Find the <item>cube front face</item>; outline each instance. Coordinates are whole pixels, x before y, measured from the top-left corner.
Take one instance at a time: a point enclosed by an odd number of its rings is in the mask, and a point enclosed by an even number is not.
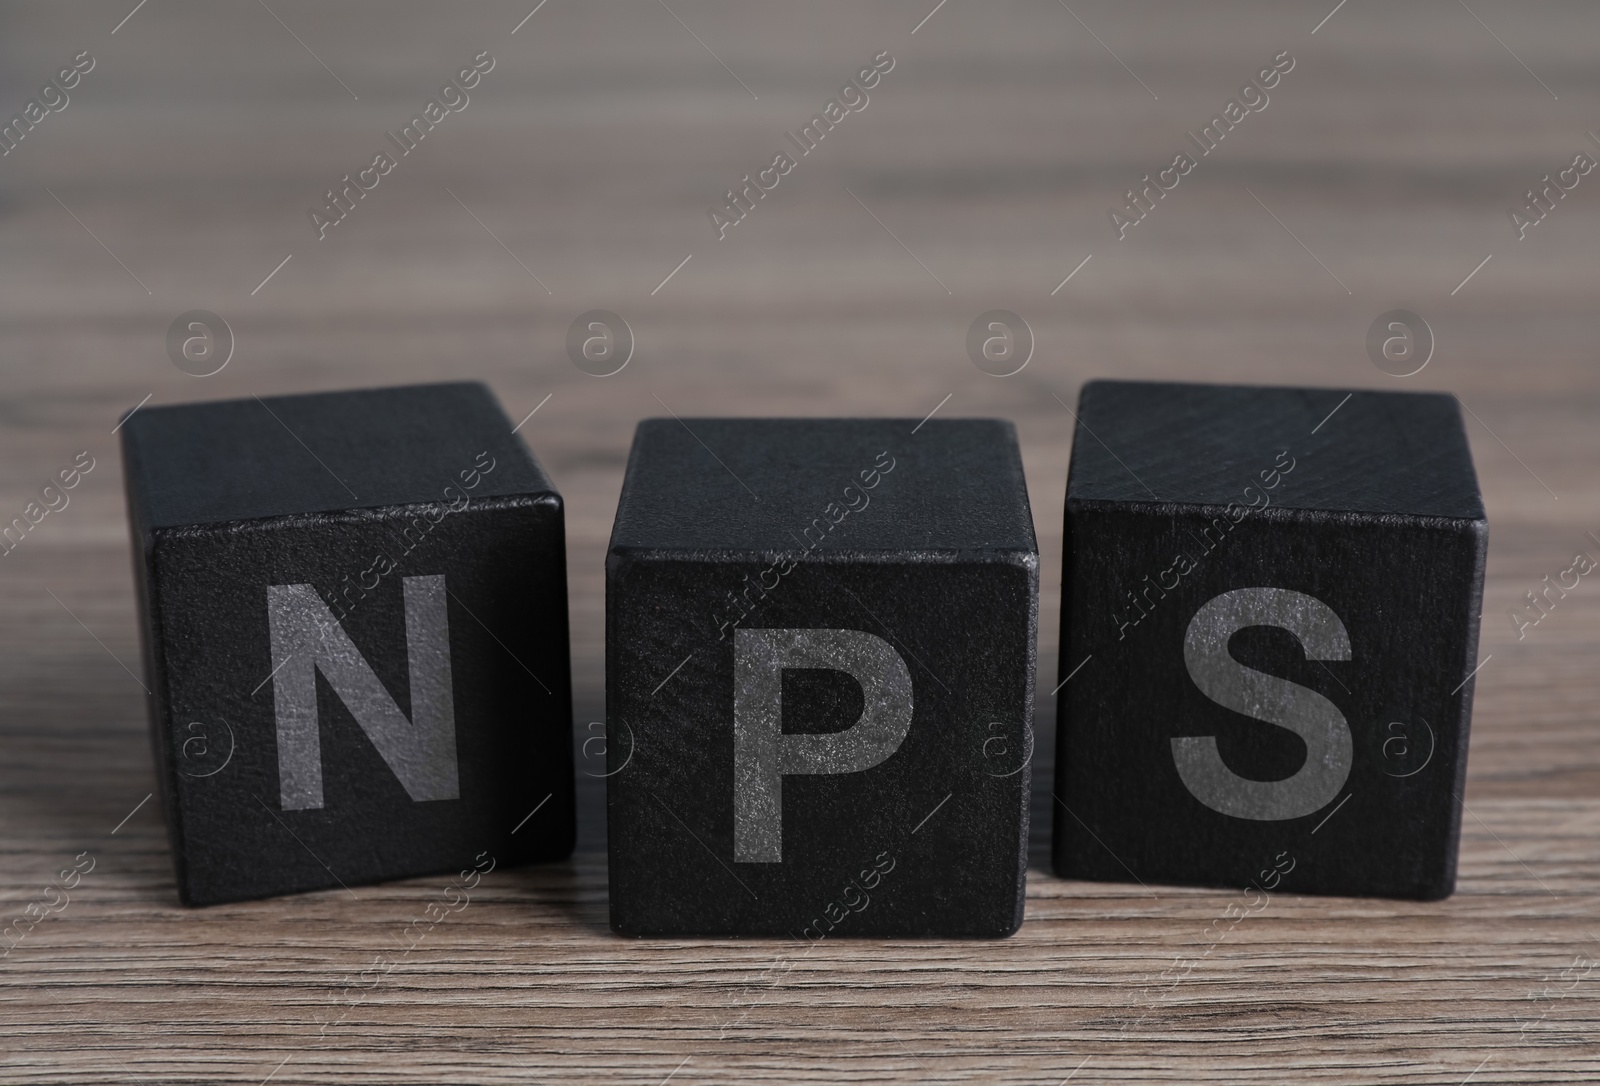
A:
[[[1207,516],[1073,508],[1068,515],[1066,669],[1092,656],[1063,691],[1056,792],[1072,812],[1056,812],[1055,865],[1067,877],[1124,881],[1131,870],[1143,881],[1244,887],[1286,849],[1298,861],[1284,886],[1295,891],[1420,898],[1445,897],[1453,887],[1459,817],[1453,796],[1464,773],[1467,730],[1461,680],[1472,668],[1477,626],[1476,603],[1469,592],[1481,549],[1470,531],[1261,514],[1222,530],[1212,525],[1231,516],[1214,507]],[[1176,579],[1179,554],[1191,559],[1191,573]]]
[[[727,600],[774,566],[773,558],[707,562],[640,556],[613,560],[608,581],[608,802],[612,926],[631,935],[966,936],[1008,936],[1022,919],[1037,567],[1025,562],[797,561],[743,625],[718,635]]]
[[[1013,429],[994,420],[665,420],[639,424],[607,560],[608,833],[612,927],[629,935],[786,935],[794,938],[1009,935],[1022,921],[1039,561]]]
[[[155,735],[158,764],[165,764],[181,895],[188,904],[207,904],[471,867],[491,855],[499,865],[567,855],[574,833],[562,514],[558,498],[500,499],[452,513],[444,506],[282,519],[202,530],[157,533],[149,562],[158,682]],[[540,802],[539,813],[513,836],[512,829]]]
[[[1347,405],[1349,431],[1306,440],[1316,418],[1341,400],[1334,392],[1287,435],[1260,421],[1209,415],[1209,426],[1256,425],[1259,448],[1241,455],[1230,476],[1255,487],[1235,504],[1184,504],[1181,482],[1141,463],[1112,417],[1084,420],[1164,502],[1075,497],[1068,486],[1061,675],[1079,669],[1060,693],[1054,864],[1063,877],[1276,889],[1287,891],[1435,899],[1453,890],[1477,637],[1487,530],[1481,517],[1297,509],[1287,499],[1295,491],[1333,494],[1348,442],[1369,451],[1374,439],[1361,418],[1410,410],[1379,393]],[[1168,426],[1169,456],[1182,456],[1183,428]]]

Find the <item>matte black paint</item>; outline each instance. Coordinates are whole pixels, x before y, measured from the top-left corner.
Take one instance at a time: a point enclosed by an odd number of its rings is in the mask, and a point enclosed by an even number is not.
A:
[[[1053,866],[1063,877],[1238,887],[1254,882],[1286,850],[1295,861],[1280,888],[1296,892],[1438,899],[1454,888],[1471,703],[1488,528],[1458,407],[1446,394],[1316,389],[1095,381],[1082,389],[1066,501],[1060,677],[1083,665],[1059,695]],[[1273,781],[1295,773],[1306,754],[1297,735],[1217,705],[1199,691],[1184,666],[1186,626],[1202,605],[1223,592],[1248,587],[1286,588],[1312,595],[1333,608],[1350,634],[1349,662],[1307,660],[1296,637],[1281,629],[1253,626],[1234,635],[1230,654],[1248,666],[1314,689],[1339,707],[1354,734],[1354,763],[1339,799],[1307,817],[1271,822],[1233,818],[1208,808],[1190,794],[1174,769],[1172,737],[1215,734],[1223,760],[1240,776]],[[1196,537],[1202,526],[1253,501],[1259,506],[1204,546]],[[1198,560],[1191,573],[1163,592],[1178,552]],[[1263,492],[1280,452],[1293,459],[1294,468]],[[1143,618],[1130,600],[1129,592],[1144,592]]]
[[[501,865],[567,856],[575,836],[562,501],[485,386],[472,382],[148,408],[127,419],[122,434],[152,740],[182,901],[201,905],[472,867],[484,852]],[[317,675],[325,806],[314,810],[280,810],[266,590],[270,584],[310,583],[330,605],[350,584],[377,583],[340,622],[403,711],[410,713],[401,577],[446,576],[460,799],[414,803],[333,690]],[[470,473],[482,452],[494,463],[469,490]],[[380,552],[398,564],[386,577],[371,576]],[[538,815],[511,832],[543,800]]]
[[[1030,743],[1037,601],[1037,550],[1013,427],[987,420],[794,420],[654,419],[639,424],[624,484],[607,566],[608,792],[611,920],[614,930],[630,935],[1005,936],[1022,919],[1029,773],[1021,766]],[[892,643],[913,675],[914,720],[899,750],[871,770],[784,778],[782,863],[736,863],[733,844],[733,633],[721,624],[739,613],[728,600],[782,556],[799,559],[743,620],[747,628],[833,628],[867,631]],[[853,723],[862,703],[858,684],[843,673],[795,668],[784,675],[784,731],[837,731]],[[865,494],[871,502],[824,531],[829,503],[862,502],[862,492],[844,493],[883,453],[895,463]],[[825,541],[806,552],[806,527]]]

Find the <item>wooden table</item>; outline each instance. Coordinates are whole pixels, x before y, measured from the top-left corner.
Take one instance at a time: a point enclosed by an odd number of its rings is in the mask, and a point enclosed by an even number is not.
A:
[[[96,467],[0,565],[0,909],[18,913],[80,852],[94,859],[70,901],[0,962],[0,1079],[9,1082],[747,1082],[756,1081],[1492,1083],[1600,1079],[1600,975],[1562,971],[1600,957],[1600,765],[1594,697],[1600,590],[1586,581],[1521,640],[1507,613],[1600,531],[1600,390],[1594,306],[1600,175],[1587,176],[1520,240],[1507,209],[1595,141],[1594,50],[1600,11],[1580,3],[1252,4],[851,4],[571,3],[472,6],[107,3],[3,9],[4,110],[87,49],[95,67],[0,165],[0,502],[7,521],[82,450]],[[491,382],[527,436],[568,498],[577,729],[602,719],[602,556],[634,421],[655,414],[1004,415],[1019,424],[1043,554],[1040,695],[1056,685],[1062,495],[1076,386],[1103,375],[1457,391],[1464,403],[1493,530],[1458,893],[1434,905],[1279,895],[1206,955],[1204,933],[1232,893],[1059,881],[1046,870],[1053,700],[1041,695],[1027,923],[1005,942],[623,940],[608,934],[601,783],[580,763],[582,838],[570,863],[493,873],[463,910],[355,1003],[343,990],[441,890],[439,878],[187,912],[177,905],[147,745],[114,424],[133,405],[471,376]],[[896,62],[871,97],[719,240],[707,210],[884,49]],[[1163,169],[1248,77],[1286,49],[1296,62],[1269,99],[1119,241],[1107,214],[1145,173]],[[347,172],[360,171],[450,75],[486,50],[496,63],[470,98],[320,239],[308,213]],[[563,350],[567,324],[592,306],[622,313],[639,343],[629,367],[603,380],[578,371]],[[1364,348],[1369,323],[1398,306],[1423,314],[1439,341],[1428,368],[1403,380],[1378,371]],[[1025,371],[998,379],[967,359],[966,325],[996,306],[1024,315],[1039,344]],[[238,346],[220,374],[191,378],[168,361],[166,327],[191,308],[224,316]],[[1174,990],[1158,978],[1177,956],[1204,956]]]

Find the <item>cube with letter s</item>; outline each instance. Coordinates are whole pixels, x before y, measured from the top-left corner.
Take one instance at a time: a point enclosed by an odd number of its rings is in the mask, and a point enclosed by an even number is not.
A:
[[[1066,503],[1054,841],[1055,870],[1067,877],[1423,899],[1444,898],[1454,886],[1488,528],[1459,407],[1449,394],[1110,381],[1094,381],[1081,392]]]

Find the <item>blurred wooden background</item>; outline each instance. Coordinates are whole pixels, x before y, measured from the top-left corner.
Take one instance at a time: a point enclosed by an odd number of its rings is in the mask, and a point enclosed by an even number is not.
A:
[[[1587,177],[1520,241],[1507,213],[1520,194],[1597,144],[1600,11],[1582,2],[1124,3],[1046,0],[741,5],[700,1],[457,5],[105,2],[0,6],[0,110],[9,116],[85,49],[94,70],[0,165],[0,522],[84,450],[95,469],[0,566],[0,914],[20,914],[80,851],[96,860],[70,901],[0,962],[0,1078],[8,1082],[1112,1082],[1546,1082],[1600,1077],[1600,976],[1569,969],[1600,957],[1600,768],[1594,695],[1600,604],[1587,581],[1521,641],[1506,613],[1600,531],[1600,377],[1594,341],[1600,173]],[[1026,924],[1003,943],[829,941],[807,955],[779,941],[623,941],[607,933],[602,788],[584,774],[580,851],[569,864],[493,873],[479,894],[353,1007],[341,991],[441,891],[441,878],[190,912],[176,904],[144,730],[129,567],[113,425],[133,405],[467,376],[489,380],[515,418],[549,398],[522,431],[568,498],[577,729],[602,718],[602,557],[634,421],[667,408],[686,414],[999,415],[1019,424],[1043,553],[1038,780],[1051,764],[1063,482],[1076,386],[1103,375],[1457,391],[1465,403],[1493,530],[1458,894],[1440,905],[1277,896],[1163,996],[1159,974],[1178,956],[1199,957],[1230,893],[1061,882],[1045,871],[1049,800],[1038,804]],[[719,242],[706,209],[882,50],[897,62],[870,99]],[[1249,76],[1286,49],[1297,62],[1270,99],[1119,243],[1106,214],[1142,174],[1164,167]],[[320,241],[306,213],[343,174],[360,169],[448,77],[486,49],[496,62],[470,99]],[[1363,346],[1372,319],[1398,306],[1423,314],[1439,340],[1428,368],[1403,380],[1378,371]],[[567,361],[566,326],[594,306],[622,314],[639,344],[623,373],[595,379]],[[993,378],[966,358],[966,326],[991,307],[1024,315],[1039,345],[1021,374]],[[238,344],[223,372],[195,379],[167,359],[166,327],[197,307],[225,317]]]

